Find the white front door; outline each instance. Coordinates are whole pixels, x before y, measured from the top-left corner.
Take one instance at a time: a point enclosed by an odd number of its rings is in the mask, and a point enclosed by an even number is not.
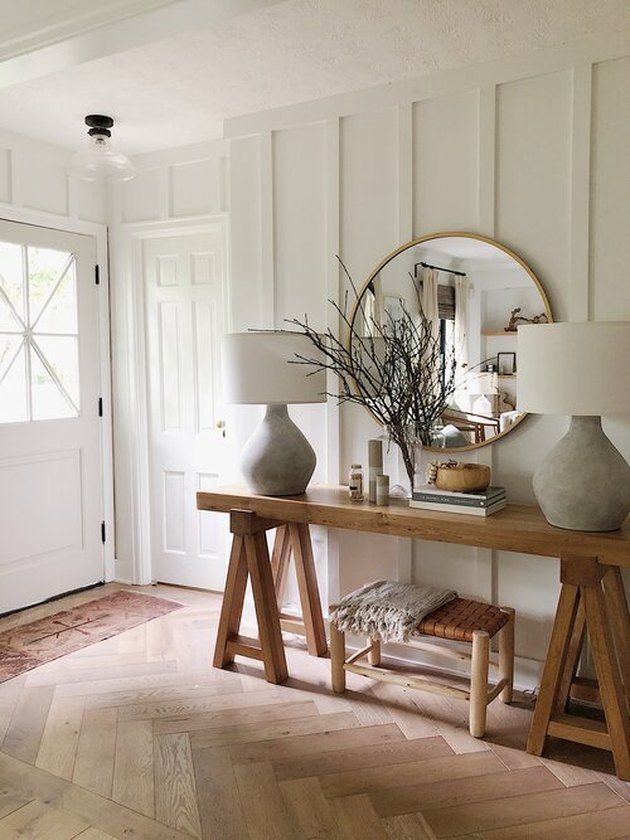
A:
[[[99,348],[98,287],[95,283],[96,243],[92,237],[0,220],[0,613],[45,600],[54,595],[96,583],[105,577],[101,534],[102,508],[102,469],[99,409]]]
[[[227,529],[226,516],[196,511],[196,491],[210,489],[226,479],[229,441],[221,427],[223,409],[220,403],[220,341],[225,329],[225,298],[226,258],[224,228],[218,224],[206,233],[167,235],[143,240],[143,266],[145,285],[149,400],[151,511],[151,553],[153,578],[158,581],[217,590],[225,585]]]

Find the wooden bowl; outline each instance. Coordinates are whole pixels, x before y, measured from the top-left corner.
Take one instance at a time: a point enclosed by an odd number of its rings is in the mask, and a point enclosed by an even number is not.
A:
[[[436,487],[443,490],[454,492],[482,492],[489,486],[491,478],[491,467],[484,465],[459,463],[455,466],[449,467],[438,467],[435,483]]]

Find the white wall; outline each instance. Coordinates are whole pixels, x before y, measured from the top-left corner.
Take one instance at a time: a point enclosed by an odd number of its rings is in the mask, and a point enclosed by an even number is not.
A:
[[[234,120],[225,127],[232,140],[231,176],[233,249],[235,297],[242,282],[250,304],[241,326],[283,326],[283,318],[307,314],[318,327],[332,322],[324,301],[339,281],[333,260],[336,247],[359,284],[383,256],[410,237],[442,230],[465,230],[493,236],[523,256],[544,283],[557,319],[630,318],[630,300],[625,279],[630,258],[628,235],[630,86],[630,41],[626,35],[537,53],[533,58],[507,61]],[[439,585],[453,585],[462,592],[517,607],[517,645],[521,682],[535,684],[545,650],[559,587],[557,563],[549,559],[415,541],[411,557],[395,540],[341,533],[328,562],[330,598],[376,575],[396,575]],[[493,465],[495,483],[505,484],[513,502],[532,502],[531,474],[566,426],[563,418],[530,418],[508,438],[467,457]],[[379,432],[367,413],[355,408],[336,411],[330,406],[327,430],[305,421],[331,482],[345,476],[350,462],[366,462],[366,439]],[[620,420],[607,422],[613,438],[627,458],[630,454],[630,423]]]
[[[99,223],[103,224],[107,222],[108,211],[105,191],[100,184],[73,180],[68,174],[70,155],[67,150],[0,129],[0,206],[12,217],[12,211],[24,210],[51,215],[51,222],[56,216],[60,219]]]

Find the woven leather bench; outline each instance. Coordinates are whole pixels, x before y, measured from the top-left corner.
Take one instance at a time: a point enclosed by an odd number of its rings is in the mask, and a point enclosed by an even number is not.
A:
[[[403,644],[433,653],[461,660],[471,660],[470,690],[464,690],[424,675],[390,669],[381,666],[381,640],[376,637],[368,638],[366,646],[346,658],[345,635],[332,621],[330,627],[332,686],[334,693],[345,692],[346,671],[383,681],[470,701],[469,726],[471,735],[482,738],[485,733],[487,705],[498,696],[505,703],[511,702],[513,687],[514,653],[514,609],[506,607],[500,607],[464,598],[457,598],[427,616],[420,624],[410,640]],[[431,637],[471,644],[471,652],[423,641],[427,637]],[[497,633],[499,643],[498,662],[490,661],[490,641]],[[494,686],[488,683],[490,665],[498,671],[498,678]]]

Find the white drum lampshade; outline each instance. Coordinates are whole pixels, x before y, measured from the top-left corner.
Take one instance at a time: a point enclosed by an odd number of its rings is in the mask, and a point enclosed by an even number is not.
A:
[[[324,371],[316,371],[312,366],[293,364],[299,355],[306,358],[320,358],[318,351],[309,339],[303,334],[268,331],[227,334],[223,339],[223,359],[225,396],[228,402],[236,404],[303,404],[325,402],[326,379]]]
[[[295,495],[304,493],[316,466],[316,455],[307,439],[289,417],[287,404],[305,404],[326,402],[326,373],[312,365],[295,364],[298,356],[311,359],[322,358],[313,343],[302,333],[269,332],[230,333],[223,338],[222,354],[223,362],[223,380],[226,401],[235,404],[265,404],[267,408],[263,421],[247,442],[242,452],[241,469],[251,490],[262,495]]]
[[[587,322],[519,326],[517,342],[518,389],[517,408],[521,412],[570,415],[572,419],[568,433],[552,450],[534,475],[534,491],[549,522],[560,527],[589,531],[606,531],[620,528],[630,509],[630,467],[602,430],[601,416],[630,414],[630,383],[628,373],[630,354],[630,322]]]

